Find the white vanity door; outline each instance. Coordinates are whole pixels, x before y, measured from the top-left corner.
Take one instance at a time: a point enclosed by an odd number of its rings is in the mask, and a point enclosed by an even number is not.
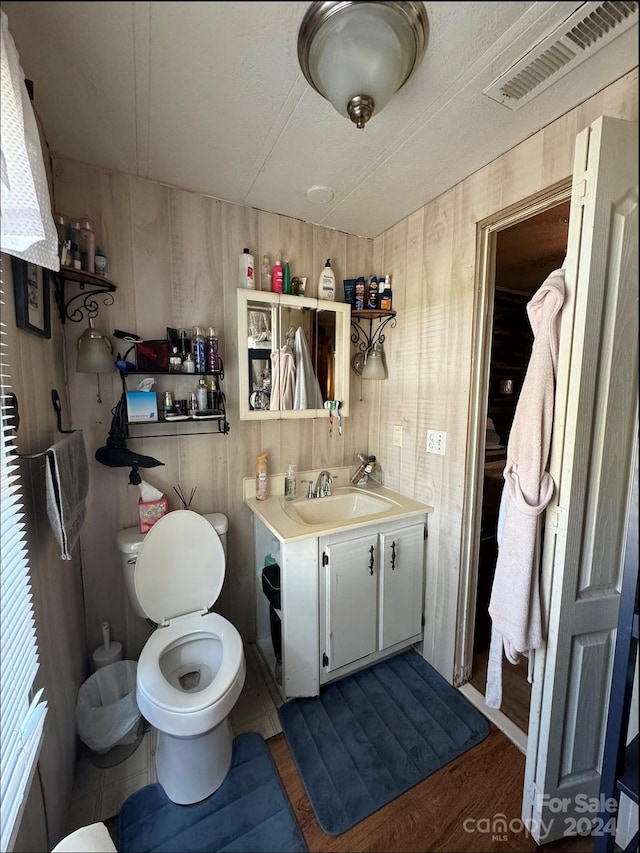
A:
[[[380,534],[380,551],[381,557],[380,580],[380,603],[379,646],[381,650],[420,634],[422,629],[424,563],[424,524],[422,523]]]
[[[320,654],[326,653],[328,660],[323,667],[325,674],[375,652],[377,647],[377,618],[378,582],[377,533],[367,535],[328,545],[323,549],[324,597],[324,645],[321,638]]]

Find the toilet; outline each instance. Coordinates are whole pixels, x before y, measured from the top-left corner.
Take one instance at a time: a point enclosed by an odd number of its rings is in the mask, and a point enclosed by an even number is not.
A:
[[[221,786],[231,764],[233,735],[228,716],[239,697],[245,680],[246,670],[242,640],[236,628],[221,615],[209,611],[220,594],[225,576],[226,516],[216,513],[204,516],[189,510],[178,510],[164,515],[145,535],[132,528],[118,532],[118,540],[127,591],[134,611],[158,625],[143,647],[137,666],[136,698],[141,715],[157,730],[156,769],[158,780],[170,800],[179,805],[193,804],[206,798]]]

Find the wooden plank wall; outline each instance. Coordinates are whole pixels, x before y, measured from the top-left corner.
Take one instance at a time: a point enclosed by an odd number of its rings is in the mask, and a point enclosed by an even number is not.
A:
[[[388,485],[435,507],[428,521],[425,656],[451,682],[453,675],[462,542],[472,365],[472,339],[475,305],[476,240],[478,223],[568,178],[572,172],[575,135],[602,114],[632,120],[638,118],[637,73],[636,69],[373,240],[375,266],[393,275],[394,306],[398,311],[398,327],[388,333],[385,348],[391,381],[380,383],[375,417],[371,419],[370,447],[377,447],[386,472]],[[426,437],[428,428],[447,431],[446,456],[426,454]],[[403,448],[393,446],[393,424],[403,425]]]
[[[143,470],[144,479],[167,494],[171,510],[181,508],[172,486],[180,484],[187,493],[196,485],[198,490],[193,505],[198,512],[222,511],[229,519],[227,579],[216,608],[234,623],[246,640],[254,637],[253,538],[251,514],[242,502],[242,478],[253,474],[257,452],[267,452],[270,473],[284,473],[289,462],[301,469],[355,465],[357,452],[366,448],[369,412],[365,402],[354,401],[341,438],[335,427],[330,438],[328,419],[287,421],[241,422],[238,417],[238,375],[236,297],[239,255],[245,246],[252,248],[258,268],[263,252],[274,262],[277,251],[290,258],[293,275],[307,275],[307,295],[316,296],[318,277],[327,257],[331,257],[337,281],[371,272],[372,241],[303,222],[68,161],[54,161],[55,208],[71,215],[88,215],[94,220],[98,244],[105,246],[110,261],[110,276],[119,286],[112,306],[102,308],[96,324],[110,335],[117,327],[149,338],[164,337],[167,326],[215,325],[226,372],[222,386],[226,396],[230,434],[133,440],[129,446],[165,462],[165,467]],[[91,649],[100,644],[100,622],[110,620],[115,638],[124,642],[126,655],[137,658],[149,632],[146,623],[134,615],[128,604],[116,542],[117,530],[137,524],[136,506],[139,490],[128,485],[128,469],[109,469],[95,462],[93,454],[106,440],[113,407],[122,391],[118,373],[101,377],[103,405],[96,403],[96,376],[74,372],[76,342],[85,324],[66,323],[65,328],[73,425],[85,430],[91,463],[92,487],[82,545],[88,639]],[[189,391],[196,383],[192,378],[179,379]],[[114,346],[122,352],[127,345],[114,338]]]

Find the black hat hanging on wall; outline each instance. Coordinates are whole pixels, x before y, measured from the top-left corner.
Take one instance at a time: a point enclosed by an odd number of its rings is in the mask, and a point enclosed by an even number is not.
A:
[[[107,467],[130,467],[129,480],[129,485],[140,485],[142,478],[138,472],[138,468],[150,468],[165,465],[153,457],[139,454],[127,448],[126,443],[128,432],[125,415],[126,403],[124,393],[113,410],[113,416],[108,438],[105,446],[98,448],[95,453],[96,460]]]

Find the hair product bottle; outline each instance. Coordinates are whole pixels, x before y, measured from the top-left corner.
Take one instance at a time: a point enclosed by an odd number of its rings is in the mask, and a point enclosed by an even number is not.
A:
[[[285,294],[292,294],[292,290],[291,275],[290,266],[288,258],[285,258],[285,263],[283,271],[283,288],[282,292]]]
[[[256,500],[265,500],[267,497],[267,454],[264,453],[257,456],[255,473],[256,479]]]
[[[272,291],[272,277],[269,256],[265,253],[262,259],[260,285],[262,291]]]

